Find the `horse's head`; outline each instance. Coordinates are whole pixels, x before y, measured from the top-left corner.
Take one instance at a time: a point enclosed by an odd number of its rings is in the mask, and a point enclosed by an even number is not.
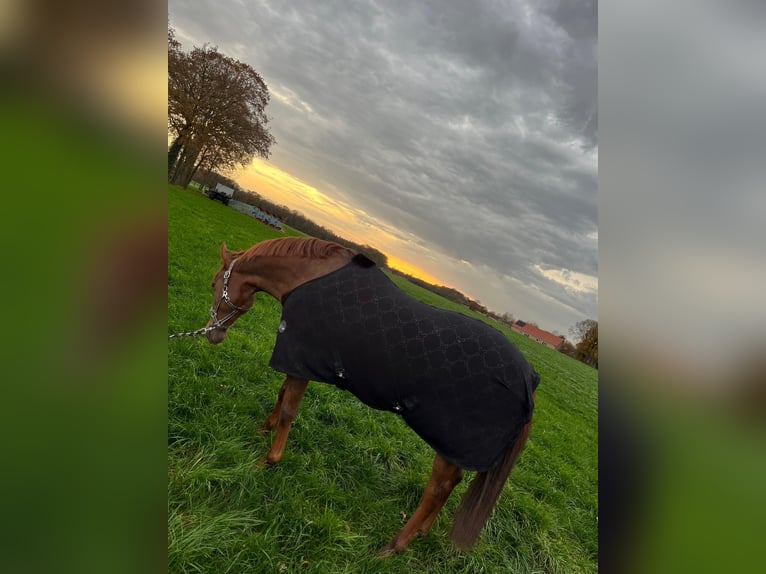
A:
[[[213,279],[212,288],[214,296],[213,304],[210,311],[210,318],[206,327],[213,328],[207,332],[207,337],[210,343],[215,344],[221,343],[225,339],[228,329],[237,319],[251,308],[255,301],[257,289],[253,284],[248,282],[245,275],[238,272],[236,266],[237,260],[224,243],[221,248],[222,267],[218,271]]]

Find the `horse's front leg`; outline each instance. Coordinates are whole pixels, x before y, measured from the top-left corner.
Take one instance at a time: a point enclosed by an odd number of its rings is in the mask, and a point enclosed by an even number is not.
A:
[[[276,432],[270,449],[264,460],[265,464],[274,464],[280,461],[283,455],[291,425],[297,414],[300,403],[304,395],[309,380],[287,377],[281,388],[276,406],[263,425],[261,430],[270,430],[276,427]]]

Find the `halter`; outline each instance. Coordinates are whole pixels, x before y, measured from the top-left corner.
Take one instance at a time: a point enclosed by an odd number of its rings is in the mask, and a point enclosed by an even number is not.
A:
[[[228,293],[228,283],[233,267],[237,260],[235,257],[231,262],[223,277],[223,286],[222,295],[215,306],[211,306],[210,314],[211,318],[214,322],[208,329],[211,330],[218,328],[226,328],[223,324],[233,317],[246,313],[248,311],[235,305],[231,300]],[[222,302],[225,302],[232,310],[222,319],[217,319],[218,310]]]
[[[231,262],[223,277],[223,289],[221,297],[210,309],[210,314],[213,324],[193,331],[174,334],[169,335],[169,338],[194,336],[207,333],[216,329],[227,329],[225,323],[230,319],[237,316],[246,313],[248,309],[243,309],[235,305],[231,300],[228,293],[228,282],[234,265],[237,260],[235,257]],[[217,319],[218,309],[223,301],[230,307],[231,311],[222,319]]]

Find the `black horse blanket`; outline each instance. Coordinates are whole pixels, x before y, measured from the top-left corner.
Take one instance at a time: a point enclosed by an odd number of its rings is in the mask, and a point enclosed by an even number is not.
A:
[[[355,260],[338,270],[299,286],[284,298],[282,317],[270,365],[274,369],[289,376],[333,384],[352,393],[370,407],[399,413],[408,425],[440,455],[464,469],[484,471],[496,466],[531,417],[534,407],[532,395],[539,382],[539,376],[516,347],[499,331],[478,320],[422,303],[403,292],[377,267],[360,265]]]

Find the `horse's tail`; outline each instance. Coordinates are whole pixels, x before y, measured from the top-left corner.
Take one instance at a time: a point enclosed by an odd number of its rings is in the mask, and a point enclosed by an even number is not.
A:
[[[477,473],[462,499],[454,518],[450,537],[454,546],[459,549],[467,549],[473,546],[479,534],[490,515],[499,497],[505,483],[511,471],[525,446],[531,427],[531,419],[522,429],[518,437],[506,452],[500,464],[490,470]]]

